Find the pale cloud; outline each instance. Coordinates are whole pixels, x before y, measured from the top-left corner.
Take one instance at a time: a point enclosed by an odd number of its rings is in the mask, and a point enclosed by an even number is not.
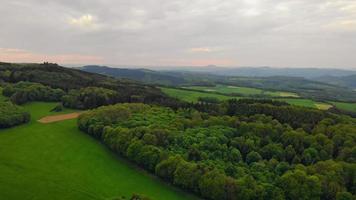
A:
[[[248,17],[253,17],[261,15],[261,11],[259,9],[255,8],[250,8],[245,10],[244,9],[243,14]]]
[[[356,33],[356,20],[339,20],[337,21],[336,21],[326,25],[325,28],[334,30],[335,31],[351,31]]]
[[[16,49],[0,48],[0,61],[7,62],[44,62],[44,61],[57,63],[70,64],[79,64],[92,63],[99,64],[103,63],[103,58],[96,56],[89,55],[73,54],[63,54],[53,55],[43,54],[31,52],[21,49]]]
[[[84,14],[86,15],[83,15],[78,18],[70,18],[69,20],[69,24],[77,26],[84,28],[92,28],[96,26],[95,20],[96,21],[95,17],[93,17],[93,16],[89,14]]]
[[[196,53],[209,53],[213,51],[213,49],[205,47],[198,47],[196,48],[192,48],[188,50],[189,52]]]
[[[231,66],[237,63],[236,60],[226,59],[212,59],[206,58],[208,59],[161,59],[157,60],[157,63],[163,66],[164,65],[166,65],[166,63],[175,63],[177,67],[178,66],[205,66],[210,65],[213,63],[214,65],[223,66]]]
[[[49,55],[61,55],[75,53],[81,55],[91,55],[103,58],[103,62],[110,64],[170,65],[203,63],[218,64],[251,66],[314,67],[341,67],[356,68],[356,58],[352,52],[356,52],[356,33],[354,21],[356,17],[356,0],[195,0],[107,0],[103,1],[91,0],[55,0],[51,1],[43,0],[0,0],[0,47],[19,49],[26,49],[31,52],[44,52]]]

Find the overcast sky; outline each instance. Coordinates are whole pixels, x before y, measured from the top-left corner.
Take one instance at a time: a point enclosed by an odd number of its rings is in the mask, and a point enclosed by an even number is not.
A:
[[[208,65],[233,66],[313,67],[356,68],[356,0],[0,0],[0,60],[15,62],[41,62],[45,60],[62,64],[91,64],[171,66],[201,66]]]

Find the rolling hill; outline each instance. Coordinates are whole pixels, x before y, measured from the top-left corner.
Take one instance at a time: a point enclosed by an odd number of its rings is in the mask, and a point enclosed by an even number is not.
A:
[[[100,66],[91,65],[87,66],[84,66],[78,69],[88,72],[89,72],[106,75],[109,76],[117,78],[121,78],[130,79],[147,83],[156,84],[173,85],[177,85],[182,84],[185,82],[184,78],[177,75],[169,74],[162,72],[145,69],[139,69],[117,68],[112,68],[104,66]]]
[[[356,90],[356,75],[351,75],[347,76],[343,76],[341,77],[333,76],[324,76],[314,79],[320,82],[322,82],[337,85],[344,87],[347,87]]]

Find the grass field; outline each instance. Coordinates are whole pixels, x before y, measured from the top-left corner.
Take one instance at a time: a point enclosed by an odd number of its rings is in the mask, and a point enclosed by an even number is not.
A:
[[[275,92],[262,90],[260,89],[245,87],[230,86],[224,85],[217,85],[214,87],[208,87],[198,86],[184,87],[190,89],[205,91],[210,92],[216,92],[224,94],[241,94],[246,96],[257,95],[268,95],[274,97],[298,97],[298,95],[294,93],[286,92]]]
[[[162,87],[161,90],[168,95],[188,102],[194,102],[198,101],[198,98],[201,97],[212,97],[216,98],[220,100],[227,100],[235,97],[228,96],[217,94],[205,92],[192,91],[180,89],[170,88],[166,88]]]
[[[233,98],[240,98],[238,97],[234,97],[228,96],[212,93],[207,92],[192,91],[180,89],[170,88],[161,88],[163,92],[170,96],[175,97],[184,101],[191,102],[195,102],[197,101],[199,97],[214,97],[220,100],[227,100]],[[322,110],[326,110],[330,108],[331,106],[332,105],[320,102],[316,102],[312,100],[308,99],[290,98],[282,98],[278,99],[278,98],[275,100],[284,101],[292,105],[301,106],[312,108],[317,108]]]
[[[342,110],[353,112],[356,112],[356,103],[351,103],[335,102],[331,102],[333,105]]]
[[[133,193],[138,193],[143,194],[157,200],[166,200],[193,199],[196,198],[166,184],[142,171],[124,160],[117,157],[96,140],[81,132],[77,128],[75,119],[47,124],[38,123],[36,120],[50,114],[59,114],[57,113],[48,113],[55,105],[55,103],[31,103],[24,106],[32,113],[32,121],[28,124],[0,131],[0,199],[8,200],[13,199],[30,199],[47,200],[64,199],[68,200],[95,199],[111,199],[124,196],[128,199]],[[70,110],[66,110],[63,113],[73,112]]]

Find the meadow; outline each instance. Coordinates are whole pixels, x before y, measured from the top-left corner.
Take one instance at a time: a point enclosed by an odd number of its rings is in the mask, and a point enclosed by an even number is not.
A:
[[[201,97],[211,97],[216,98],[220,100],[227,100],[233,98],[238,98],[224,95],[206,92],[193,91],[187,90],[182,89],[170,88],[161,87],[160,89],[166,94],[172,97],[174,97],[187,102],[197,102],[200,96]]]
[[[156,200],[166,200],[195,199],[195,197],[181,191],[150,175],[112,153],[99,142],[78,130],[76,119],[69,120],[47,124],[42,124],[36,121],[44,116],[74,112],[67,109],[60,113],[53,113],[49,112],[57,103],[45,103],[33,102],[24,106],[31,114],[32,119],[30,123],[12,128],[0,130],[0,199],[69,199],[77,200],[84,199],[128,199],[134,193],[142,194]]]
[[[352,103],[336,102],[329,102],[332,104],[336,107],[342,110],[348,111],[351,112],[356,112],[356,103]]]
[[[217,94],[212,91],[207,91],[203,92],[187,90],[174,88],[166,88],[162,87],[161,90],[168,95],[188,102],[197,102],[200,96],[201,97],[213,97],[218,99],[222,101],[234,98],[238,99],[243,97],[234,97],[221,94]],[[326,110],[331,107],[331,105],[326,103],[318,102],[309,99],[295,98],[275,98],[275,99],[280,101],[284,101],[292,105],[307,107],[311,108],[315,108],[323,110]],[[196,89],[198,88],[193,88]]]
[[[218,84],[219,85],[217,85],[213,87],[195,86],[186,87],[184,88],[198,90],[209,92],[215,92],[223,94],[238,94],[246,96],[257,95],[264,95],[274,97],[299,97],[297,94],[289,92],[273,91],[261,90],[261,89],[246,87],[231,86]]]

